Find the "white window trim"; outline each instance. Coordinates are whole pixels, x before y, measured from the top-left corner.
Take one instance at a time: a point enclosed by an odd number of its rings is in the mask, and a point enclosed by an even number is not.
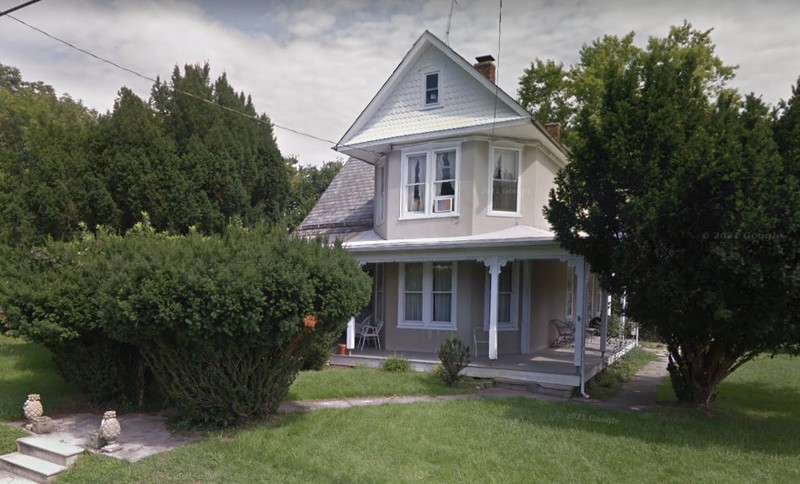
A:
[[[436,69],[424,70],[421,74],[421,110],[435,109],[443,107],[442,98],[442,92],[443,78],[442,69]],[[437,103],[426,104],[427,84],[427,76],[433,74],[438,74],[437,83]]]
[[[448,322],[435,322],[432,320],[433,314],[433,266],[434,262],[421,262],[423,265],[423,285],[422,289],[423,299],[422,313],[423,317],[423,321],[405,321],[405,263],[399,263],[398,306],[398,322],[397,327],[400,329],[421,329],[432,330],[453,331],[457,329],[457,267],[458,265],[456,261],[441,261],[452,264],[452,282],[451,317],[452,321]]]
[[[435,218],[444,218],[459,217],[460,195],[462,188],[459,178],[461,171],[461,146],[457,145],[441,145],[408,149],[401,152],[401,172],[400,183],[401,203],[399,220],[411,220]],[[445,151],[455,151],[455,161],[453,165],[453,177],[455,185],[455,195],[453,201],[453,211],[437,213],[432,208],[435,171],[435,153]],[[426,155],[426,178],[425,187],[426,199],[423,213],[407,212],[408,192],[405,186],[408,174],[408,157],[422,154]]]
[[[376,187],[375,194],[376,192],[375,200],[376,224],[381,225],[385,223],[386,201],[386,169],[385,165],[376,166]]]
[[[522,215],[521,211],[522,179],[522,161],[523,149],[516,147],[505,146],[499,145],[492,145],[490,151],[490,156],[488,162],[488,186],[487,215],[495,217],[503,217],[520,218]],[[493,186],[495,151],[498,150],[517,151],[517,191],[516,212],[500,211],[493,210]]]
[[[498,321],[497,326],[498,331],[518,331],[520,318],[519,309],[520,283],[520,263],[515,260],[502,268],[505,269],[510,267],[512,271],[512,289],[510,314],[511,322],[502,322]],[[487,267],[485,281],[485,290],[484,319],[483,330],[489,331],[490,311],[490,275]]]

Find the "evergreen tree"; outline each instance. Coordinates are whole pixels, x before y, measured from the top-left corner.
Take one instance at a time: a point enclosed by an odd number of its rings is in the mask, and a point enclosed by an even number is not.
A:
[[[723,86],[733,71],[715,55],[709,32],[698,32],[687,23],[673,28],[665,39],[651,38],[647,48],[632,59],[620,56],[606,58],[598,106],[584,105],[576,117],[574,132],[577,139],[570,164],[557,176],[557,186],[551,193],[546,215],[566,250],[585,256],[607,290],[628,296],[628,314],[644,327],[655,331],[668,344],[671,380],[679,400],[710,406],[721,381],[736,369],[760,353],[800,349],[800,327],[797,323],[800,300],[800,189],[787,160],[781,157],[773,140],[768,108],[755,96],[742,97]]]

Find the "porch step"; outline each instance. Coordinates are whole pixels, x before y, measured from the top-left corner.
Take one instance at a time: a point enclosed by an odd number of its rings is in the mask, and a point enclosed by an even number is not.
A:
[[[17,440],[17,446],[20,453],[38,458],[65,467],[69,467],[84,453],[84,449],[76,446],[63,443],[53,439],[38,437],[24,437]]]
[[[572,386],[544,383],[531,382],[498,377],[494,379],[496,387],[505,389],[521,391],[567,399],[572,397],[576,388]]]
[[[18,476],[31,480],[38,483],[45,483],[50,482],[53,478],[66,469],[66,467],[18,452],[13,453],[0,456],[0,468]]]

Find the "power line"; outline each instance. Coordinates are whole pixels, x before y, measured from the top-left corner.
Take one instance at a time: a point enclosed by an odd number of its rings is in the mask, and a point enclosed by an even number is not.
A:
[[[39,28],[25,22],[9,14],[8,17],[31,29],[86,55],[143,79],[159,84],[158,80],[116,63],[108,59],[99,56],[93,53],[55,36]],[[227,111],[250,119],[263,124],[265,121],[257,116],[251,115],[217,103],[213,101],[175,87],[174,84],[170,86],[173,91],[223,109]],[[322,142],[335,145],[335,141],[330,140],[295,129],[280,125],[270,121],[271,126]],[[8,12],[24,7],[26,5],[21,5]],[[31,0],[28,4],[36,2],[41,0]]]
[[[38,2],[41,0],[30,0],[13,8],[0,12],[0,17],[4,16],[33,4]]]

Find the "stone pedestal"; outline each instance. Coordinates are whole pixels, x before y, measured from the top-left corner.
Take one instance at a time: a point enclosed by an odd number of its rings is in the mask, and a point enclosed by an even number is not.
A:
[[[89,431],[85,439],[85,443],[86,447],[94,450],[98,450],[102,448],[107,442],[102,438],[101,433],[99,429],[94,429]]]
[[[41,416],[37,417],[33,417],[31,420],[31,428],[30,430],[37,434],[44,434],[52,432],[53,428],[53,424],[51,418],[46,416]]]

